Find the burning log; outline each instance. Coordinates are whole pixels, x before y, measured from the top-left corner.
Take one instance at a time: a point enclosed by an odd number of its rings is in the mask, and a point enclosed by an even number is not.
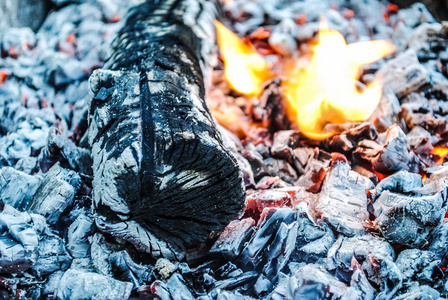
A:
[[[150,253],[153,257],[182,258],[185,247],[192,242],[205,240],[211,231],[221,230],[240,210],[244,203],[244,191],[242,178],[236,161],[225,147],[205,102],[205,92],[200,58],[196,53],[206,53],[207,39],[200,44],[193,30],[205,37],[213,34],[213,21],[217,7],[210,2],[199,4],[186,1],[173,2],[168,1],[148,2],[135,7],[114,44],[114,52],[103,69],[95,72],[91,78],[92,99],[90,105],[90,118],[89,139],[92,149],[94,177],[93,184],[94,207],[97,213],[96,224],[103,231],[130,242],[139,250]]]

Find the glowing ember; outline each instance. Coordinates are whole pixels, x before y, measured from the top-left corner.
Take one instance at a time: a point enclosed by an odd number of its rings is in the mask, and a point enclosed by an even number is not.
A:
[[[263,85],[266,81],[273,77],[270,71],[270,64],[260,55],[252,44],[246,44],[237,36],[218,21],[215,22],[217,30],[217,40],[223,59],[225,66],[225,76],[232,89],[249,96],[256,96],[261,92]]]
[[[288,66],[285,72],[286,78],[282,86],[289,103],[290,111],[293,120],[297,122],[304,134],[311,138],[318,139],[324,139],[330,137],[335,132],[325,132],[324,128],[329,123],[339,123],[363,121],[370,117],[380,101],[382,90],[381,82],[377,79],[366,87],[357,81],[360,75],[362,65],[370,63],[394,52],[394,47],[389,42],[382,40],[356,43],[347,45],[343,37],[339,32],[326,28],[321,28],[319,32],[319,40],[312,50],[313,54],[307,66],[300,68],[296,61]]]
[[[437,155],[439,157],[435,163],[438,164],[440,164],[444,162],[445,157],[447,157],[448,155],[448,148],[440,147],[435,147],[429,152],[433,155]]]

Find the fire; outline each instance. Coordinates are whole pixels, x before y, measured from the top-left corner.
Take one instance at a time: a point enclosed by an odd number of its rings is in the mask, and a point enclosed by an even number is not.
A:
[[[433,150],[430,151],[430,154],[436,155],[439,156],[439,157],[435,163],[437,164],[441,164],[443,163],[446,156],[448,156],[448,148],[440,147],[434,147]]]
[[[297,123],[304,134],[311,138],[318,139],[325,139],[335,134],[335,132],[325,132],[324,128],[329,123],[339,123],[363,121],[370,117],[380,101],[382,90],[381,80],[377,79],[365,87],[357,81],[363,64],[371,63],[394,52],[394,46],[385,40],[380,40],[356,43],[347,45],[344,38],[339,32],[326,28],[320,28],[318,43],[312,47],[312,56],[307,65],[301,68],[297,62],[290,64],[285,69],[285,79],[282,85],[293,120]]]
[[[248,96],[257,96],[262,90],[264,83],[268,80],[273,77],[270,70],[270,64],[260,55],[252,44],[246,43],[240,40],[241,39],[217,20],[215,24],[217,31],[217,40],[223,59],[225,66],[225,76],[232,89]]]

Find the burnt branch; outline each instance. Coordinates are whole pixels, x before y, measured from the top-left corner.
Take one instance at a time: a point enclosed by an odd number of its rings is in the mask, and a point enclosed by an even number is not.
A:
[[[114,44],[113,53],[103,69],[95,72],[91,78],[92,99],[90,105],[90,121],[89,136],[92,149],[94,177],[94,205],[98,216],[96,222],[100,229],[131,243],[140,250],[150,253],[155,257],[182,258],[187,245],[207,238],[211,231],[222,230],[227,223],[238,214],[244,203],[244,190],[242,177],[235,159],[224,146],[206,103],[203,73],[200,65],[204,65],[201,53],[206,54],[207,40],[197,38],[214,31],[213,21],[218,9],[212,2],[174,1],[149,1],[134,8]],[[190,27],[192,19],[197,25]]]

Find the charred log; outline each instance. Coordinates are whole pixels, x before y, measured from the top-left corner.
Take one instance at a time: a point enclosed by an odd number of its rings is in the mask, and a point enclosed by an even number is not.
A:
[[[153,257],[182,258],[185,247],[189,244],[207,238],[211,231],[221,230],[240,210],[244,203],[244,190],[242,177],[235,159],[225,147],[205,101],[204,77],[201,68],[203,62],[198,54],[207,51],[207,39],[199,40],[198,35],[209,37],[214,35],[213,21],[217,12],[217,6],[211,1],[149,1],[134,8],[114,44],[113,53],[103,69],[95,72],[91,78],[92,99],[90,105],[90,123],[89,134],[92,150],[94,177],[94,204],[97,214],[96,224],[103,231],[128,241],[141,251],[149,252]]]

